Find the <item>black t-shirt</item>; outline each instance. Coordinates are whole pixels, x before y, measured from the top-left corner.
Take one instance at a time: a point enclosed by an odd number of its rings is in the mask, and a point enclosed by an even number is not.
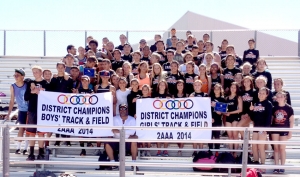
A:
[[[87,53],[88,51],[88,50],[92,49],[88,46],[90,45],[86,45],[85,50]]]
[[[167,56],[165,55],[161,52],[156,51],[156,53],[157,53],[161,55],[161,60],[160,58],[159,62],[161,66],[165,63],[167,62]]]
[[[211,89],[213,90],[215,85],[219,83],[220,85],[221,83],[221,75],[222,74],[218,73],[216,78],[213,78],[211,75]]]
[[[258,94],[259,90],[257,88],[254,92],[254,96],[253,100],[255,100],[252,102],[259,102]],[[267,100],[271,102],[272,104],[273,100],[273,96],[272,92],[268,89],[269,91],[269,95],[267,96]]]
[[[126,55],[124,54],[121,58],[125,61],[127,61],[131,63],[132,61],[132,55],[128,54],[130,55]]]
[[[222,59],[226,58],[227,54],[226,51],[220,51],[219,54],[221,58]]]
[[[157,92],[157,88],[159,81],[159,75],[155,75],[152,79],[151,81],[152,87],[152,93],[153,93]]]
[[[157,48],[155,44],[153,45],[151,45],[150,48],[151,52],[153,52],[157,51]]]
[[[40,86],[38,87],[43,88],[47,91],[49,91],[49,85],[46,80],[39,81],[31,80],[27,85],[27,87],[24,96],[24,100],[27,101],[28,101],[28,111],[33,113],[37,113],[38,103],[38,94],[35,94],[31,93],[31,89],[30,88],[32,83],[36,86]]]
[[[152,94],[152,98],[162,98],[173,97],[171,95],[166,93],[162,94],[161,94],[157,92],[156,92]]]
[[[172,65],[168,62],[164,63],[162,66],[163,70],[168,72],[171,71],[171,66],[169,65]]]
[[[226,103],[228,104],[227,111],[228,112],[230,112],[238,110],[238,96],[236,96],[232,99],[231,100],[228,96],[226,99]],[[230,115],[226,117],[231,118],[234,120],[236,120],[240,117],[239,114],[230,114]]]
[[[121,59],[120,61],[116,61],[116,60],[112,62],[112,69],[115,71],[119,68],[123,66],[124,60]]]
[[[265,100],[261,102],[256,102],[253,104],[254,108],[254,109],[251,113],[250,117],[254,124],[254,127],[270,127],[272,119],[272,106],[271,102],[266,99],[267,100]]]
[[[262,76],[266,77],[267,79],[267,85],[266,83],[267,89],[268,87],[271,91],[272,89],[272,76],[270,72],[265,70],[266,71],[260,72],[256,71],[253,73],[252,74],[252,75],[254,79],[254,81],[257,77]]]
[[[175,95],[177,93],[177,89],[176,84],[177,80],[181,80],[185,81],[185,79],[183,75],[179,72],[176,74],[171,74],[169,71],[166,77],[166,80],[168,84],[169,93],[173,95]]]
[[[119,50],[123,51],[124,47],[125,46],[120,45],[116,47],[115,48],[115,49],[119,49]],[[131,48],[130,52],[133,52],[133,49]]]
[[[148,63],[148,65],[150,61],[150,57],[144,57],[144,55],[141,59],[141,62],[144,61]]]
[[[187,50],[192,51],[192,47],[195,45],[188,45],[184,48]]]
[[[277,105],[277,106],[274,107],[272,112],[273,118],[272,127],[280,127],[289,128],[290,126],[290,117],[295,114],[294,113],[293,109],[290,105],[286,104],[282,107]]]
[[[137,64],[138,63],[134,63],[130,64],[132,65],[132,72],[135,76],[136,75],[138,74],[138,70],[139,63]]]
[[[248,114],[249,116],[250,110],[251,102],[253,102],[255,95],[256,91],[255,93],[255,90],[251,89],[247,91],[243,91],[241,92],[241,96],[243,103],[243,110],[242,114]]]
[[[194,85],[194,79],[197,75],[195,73],[191,74],[186,73],[184,76],[185,80],[185,90],[186,94],[190,95],[190,94],[194,92],[193,83]]]
[[[254,49],[247,49],[249,50],[245,50],[243,56],[243,62],[249,62],[252,66],[252,72],[256,71],[255,70],[257,61],[259,57],[259,51]]]
[[[140,90],[136,91],[138,92],[131,91],[127,96],[128,109],[128,113],[130,116],[134,116],[136,113],[136,102],[132,103],[134,102],[132,102],[134,98],[141,98],[142,96],[142,91]]]
[[[208,97],[208,94],[203,92],[197,93],[198,92],[194,92],[189,95],[193,95],[195,97]]]
[[[70,78],[67,80],[64,79],[64,77],[58,77],[54,78],[54,76],[51,80],[50,84],[49,88],[50,86],[49,90],[55,92],[68,93],[72,93],[73,84],[73,80]]]
[[[93,90],[89,88],[87,89],[85,89],[81,87],[78,89],[78,93],[81,94],[93,93]]]
[[[241,70],[235,67],[236,68],[231,69],[225,68],[224,71],[223,76],[224,74],[224,89],[230,88],[232,82],[234,82],[234,77],[236,73],[241,73]]]
[[[214,107],[211,107],[212,117],[214,120],[214,124],[213,122],[212,126],[222,126],[222,115],[218,115],[214,110]],[[211,98],[212,103],[213,102],[217,102],[224,103],[226,102],[225,98],[221,96],[222,97],[215,97],[214,94]]]
[[[200,57],[196,56],[197,57],[193,57],[193,59],[194,63],[198,66],[202,63],[202,59],[201,61]]]

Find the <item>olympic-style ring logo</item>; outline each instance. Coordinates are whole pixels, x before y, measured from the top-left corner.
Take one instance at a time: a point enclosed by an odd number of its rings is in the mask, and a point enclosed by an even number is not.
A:
[[[176,110],[181,109],[179,110],[187,109],[191,109],[194,105],[193,101],[191,99],[187,99],[185,100],[155,100],[153,103],[153,107],[156,109],[161,109],[166,110],[164,109],[172,110]]]
[[[70,95],[60,94],[57,98],[58,103],[63,104],[80,105],[94,105],[98,103],[98,97],[95,95]]]

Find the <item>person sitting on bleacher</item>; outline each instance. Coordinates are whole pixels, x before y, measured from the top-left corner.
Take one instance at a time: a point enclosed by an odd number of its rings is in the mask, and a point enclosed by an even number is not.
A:
[[[115,116],[113,122],[114,126],[136,126],[136,121],[134,117],[128,115],[128,106],[125,104],[120,104],[119,107],[119,115]],[[111,162],[115,162],[114,155],[114,151],[118,151],[120,146],[119,142],[109,142],[105,144],[105,149],[110,161]],[[125,146],[126,152],[131,150],[132,160],[134,162],[136,161],[137,153],[137,142],[126,142]],[[138,138],[135,134],[135,130],[129,129],[131,130],[125,130],[125,138],[133,139],[137,139]],[[113,129],[114,137],[115,138],[120,138],[120,130],[117,129]],[[112,167],[109,169],[113,170],[117,169],[117,167]],[[133,171],[134,167],[132,167]]]
[[[25,82],[24,81],[25,73],[23,69],[15,69],[15,73],[14,76],[16,82],[10,86],[10,92],[11,92],[9,108],[6,118],[8,120],[10,119],[12,110],[15,103],[15,99],[18,107],[18,118],[17,120],[19,124],[26,124],[27,115],[28,107],[28,102],[24,100],[24,95],[27,87],[27,83]],[[20,154],[21,144],[22,141],[18,141],[17,144],[17,149],[15,153],[16,154]],[[18,137],[23,137],[24,131],[26,130],[23,128],[19,128]],[[28,140],[26,140],[23,152],[23,156],[27,153],[28,144]]]

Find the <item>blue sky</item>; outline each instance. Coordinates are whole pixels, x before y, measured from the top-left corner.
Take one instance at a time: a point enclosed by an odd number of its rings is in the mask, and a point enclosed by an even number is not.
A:
[[[299,21],[300,17],[300,0],[250,0],[204,0],[151,0],[147,1],[133,0],[110,0],[106,1],[100,0],[26,0],[2,0],[0,3],[0,30],[20,29],[33,30],[166,30],[188,11],[190,11],[213,18],[228,22],[252,29],[299,29],[300,25]],[[38,50],[40,51],[33,55],[42,55],[43,45],[43,36],[42,32],[29,32],[25,33],[19,32],[7,32],[7,54],[14,54],[14,50],[11,45],[15,45],[14,39],[18,39],[20,48],[28,47],[20,53],[26,55]],[[64,55],[65,48],[58,51],[55,47],[51,48],[51,46],[58,45],[62,42],[81,43],[77,45],[84,45],[84,34],[72,32],[53,32],[47,34],[48,54],[53,55]],[[0,31],[0,56],[3,52],[3,32]],[[110,33],[110,35],[115,34],[114,42],[118,44],[118,36],[120,32]],[[107,32],[98,33],[94,33],[98,38],[106,36]],[[27,46],[29,40],[33,45]]]

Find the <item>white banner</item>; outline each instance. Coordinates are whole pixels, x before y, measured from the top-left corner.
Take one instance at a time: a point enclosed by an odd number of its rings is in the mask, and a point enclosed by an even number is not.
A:
[[[142,127],[197,127],[197,130],[155,130],[137,130],[136,133],[139,139],[157,139],[178,140],[182,139],[183,140],[211,139],[211,130],[201,130],[202,127],[212,127],[211,102],[210,98],[194,97],[192,98],[168,99],[154,99],[150,98],[137,100],[136,125]]]
[[[113,106],[112,96],[110,92],[105,93],[89,94],[80,94],[62,93],[41,91],[38,96],[38,116],[37,125],[67,125],[86,126],[87,128],[42,128],[38,128],[38,131],[43,132],[50,132],[68,135],[91,137],[113,136],[112,130],[106,129],[97,129],[89,128],[87,126],[113,126]]]

